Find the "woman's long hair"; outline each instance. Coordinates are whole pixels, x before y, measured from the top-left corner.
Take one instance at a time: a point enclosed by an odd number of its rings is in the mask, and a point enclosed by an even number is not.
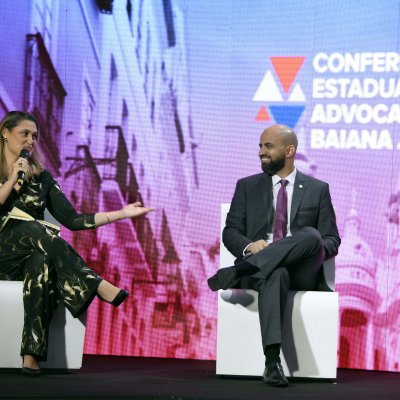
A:
[[[32,122],[36,125],[38,133],[38,140],[39,138],[39,126],[37,121],[35,117],[31,114],[27,112],[19,111],[11,111],[4,117],[0,123],[0,135],[1,133],[0,142],[0,183],[4,182],[8,177],[8,172],[4,152],[5,150],[4,130],[7,129],[10,131],[20,124],[22,121],[27,120]],[[40,174],[44,169],[43,158],[39,149],[37,141],[34,147],[29,159],[29,166],[30,168],[27,174],[27,178],[30,179],[32,176]]]

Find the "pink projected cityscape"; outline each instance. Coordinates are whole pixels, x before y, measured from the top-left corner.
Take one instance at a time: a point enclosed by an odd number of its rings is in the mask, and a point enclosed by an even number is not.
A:
[[[399,317],[400,313],[400,214],[399,135],[400,59],[397,39],[399,22],[387,6],[376,10],[373,5],[350,5],[344,18],[339,6],[313,1],[307,5],[269,7],[264,1],[224,1],[142,0],[112,1],[56,0],[23,2],[4,0],[0,12],[3,21],[21,21],[10,30],[4,23],[0,27],[4,60],[0,68],[0,118],[10,110],[30,110],[38,119],[42,128],[40,143],[48,166],[77,210],[87,212],[119,209],[126,203],[138,201],[157,210],[139,219],[125,220],[93,231],[75,232],[62,229],[62,237],[68,240],[93,270],[131,294],[122,307],[115,310],[96,299],[88,314],[84,353],[175,358],[216,359],[217,297],[207,288],[207,279],[219,267],[220,203],[230,203],[237,179],[260,172],[257,155],[259,135],[266,127],[278,123],[293,127],[299,138],[298,170],[329,182],[342,242],[336,261],[336,287],[340,300],[339,367],[400,371]],[[370,26],[363,38],[352,34],[363,24]],[[340,33],[333,39],[327,26]]]

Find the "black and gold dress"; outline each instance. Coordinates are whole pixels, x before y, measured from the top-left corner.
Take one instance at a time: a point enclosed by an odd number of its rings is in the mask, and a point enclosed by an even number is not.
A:
[[[53,231],[37,220],[43,220],[45,207],[63,225],[71,230],[95,229],[94,214],[78,214],[62,192],[58,184],[49,171],[46,170],[23,185],[19,193],[13,189],[4,205],[0,205],[0,273],[0,280],[23,280],[24,324],[22,339],[21,355],[33,355],[39,362],[47,359],[48,331],[51,318],[61,300],[74,317],[81,315],[87,308],[95,296],[101,278],[87,267],[84,261],[74,249]],[[4,225],[8,215],[14,207],[32,216],[35,220],[27,221],[11,219]]]

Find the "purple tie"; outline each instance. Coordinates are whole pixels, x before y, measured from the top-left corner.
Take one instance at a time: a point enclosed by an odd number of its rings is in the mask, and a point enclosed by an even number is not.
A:
[[[287,232],[287,206],[288,202],[287,195],[286,186],[289,182],[283,178],[280,182],[281,186],[278,193],[275,213],[274,230],[273,241],[279,240],[285,237]]]

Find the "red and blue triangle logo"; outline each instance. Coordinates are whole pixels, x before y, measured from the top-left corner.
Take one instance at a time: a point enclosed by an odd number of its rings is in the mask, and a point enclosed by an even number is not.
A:
[[[304,62],[305,57],[270,57],[270,60],[273,66],[280,83],[285,93],[288,93],[297,75]]]
[[[284,105],[280,106],[272,106],[272,104],[269,108],[272,115],[277,124],[282,124],[287,126],[293,129],[297,124],[306,106],[288,106]]]
[[[292,128],[295,127],[304,111],[306,98],[298,82],[294,85],[297,76],[305,61],[305,57],[301,56],[271,56],[270,60],[274,73],[270,70],[267,71],[254,96],[253,101],[270,103],[269,110],[265,106],[261,106],[255,120],[267,122],[274,118],[276,123],[286,125]],[[302,105],[292,103],[304,103]]]

